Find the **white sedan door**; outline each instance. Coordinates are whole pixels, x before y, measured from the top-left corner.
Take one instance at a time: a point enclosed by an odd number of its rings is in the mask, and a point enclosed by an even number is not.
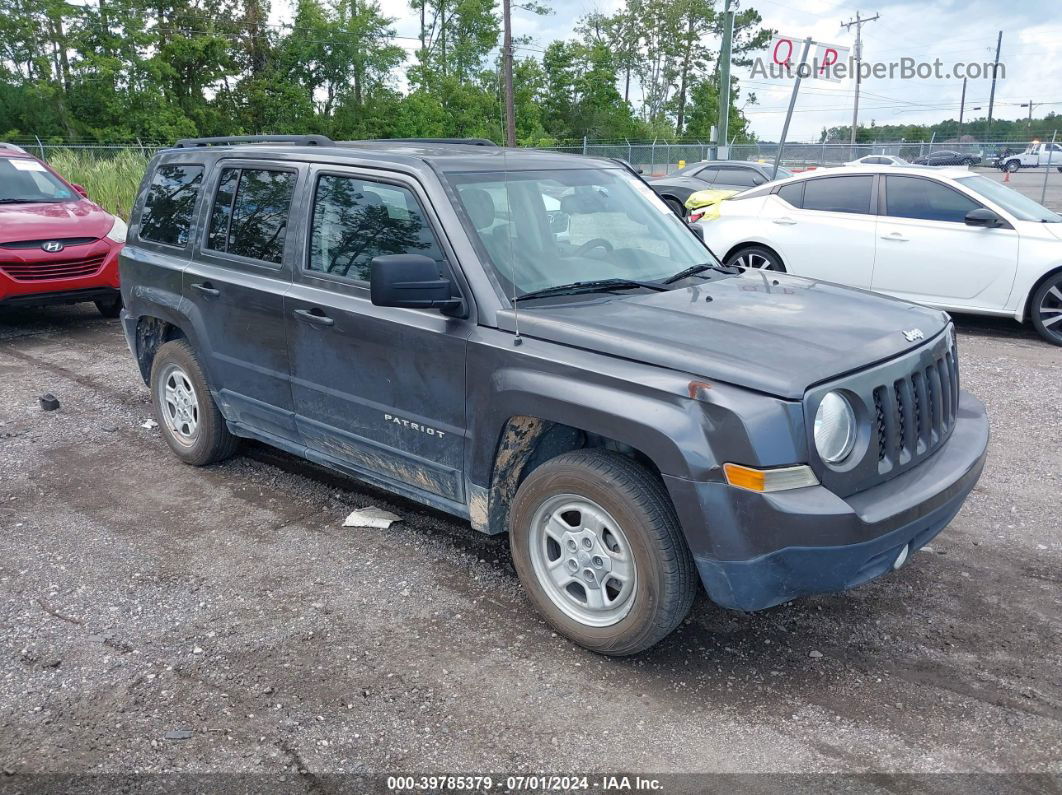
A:
[[[875,216],[871,214],[874,178],[872,174],[814,177],[785,184],[764,202],[761,218],[764,238],[780,255],[789,273],[870,289],[875,255]]]
[[[1017,266],[1019,235],[1014,228],[989,228],[965,225],[966,213],[984,206],[973,198],[931,177],[889,175],[884,177],[885,183],[877,230],[877,256],[874,268],[873,289],[917,302],[960,309],[1003,309],[1010,294]]]

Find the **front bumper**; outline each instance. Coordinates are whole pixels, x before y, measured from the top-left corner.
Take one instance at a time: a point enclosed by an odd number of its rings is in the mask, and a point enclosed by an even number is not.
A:
[[[59,254],[51,255],[41,251],[0,249],[0,305],[44,305],[99,300],[110,300],[118,295],[119,285],[118,258],[123,245],[105,237],[91,243],[69,247]],[[27,275],[26,269],[36,267],[42,269],[39,274]],[[82,267],[82,263],[100,263],[93,268]],[[56,263],[63,263],[71,267],[57,270]],[[58,273],[61,275],[45,277],[45,273]]]
[[[984,405],[965,392],[961,393],[952,437],[922,464],[886,482],[843,499],[821,486],[767,494],[742,490],[717,482],[696,482],[665,476],[702,580],[711,599],[724,607],[748,611],[764,609],[802,595],[844,590],[866,582],[889,571],[906,544],[910,553],[925,545],[954,518],[982,472],[986,456],[989,432]]]

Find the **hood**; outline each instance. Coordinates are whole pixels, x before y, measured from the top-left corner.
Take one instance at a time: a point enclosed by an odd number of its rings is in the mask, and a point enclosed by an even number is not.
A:
[[[43,240],[55,238],[82,237],[102,237],[110,231],[115,217],[86,199],[75,201],[49,202],[17,204],[0,204],[0,243],[28,240]]]
[[[1062,241],[1062,223],[1044,223],[1040,225],[1053,237]]]
[[[756,271],[736,276],[717,274],[696,286],[648,294],[600,297],[561,306],[522,306],[518,320],[521,334],[721,381],[789,399],[800,399],[808,387],[892,358],[927,343],[949,325],[946,313],[869,292],[783,274]],[[513,330],[511,309],[498,314],[500,326]],[[910,343],[902,332],[920,329],[924,340]]]

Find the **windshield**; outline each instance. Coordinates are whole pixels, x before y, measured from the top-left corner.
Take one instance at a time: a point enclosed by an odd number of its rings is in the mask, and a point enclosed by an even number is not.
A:
[[[471,227],[488,258],[497,281],[509,298],[570,283],[613,279],[659,281],[695,265],[715,261],[710,252],[652,190],[628,172],[618,169],[570,169],[542,171],[522,171],[451,174],[447,177],[457,193]]]
[[[957,178],[962,185],[997,204],[1020,220],[1029,221],[1039,221],[1047,223],[1062,223],[1062,217],[1022,194],[995,181],[980,175]]]
[[[78,198],[70,188],[50,172],[39,161],[23,158],[0,158],[0,202],[15,203],[70,201]]]

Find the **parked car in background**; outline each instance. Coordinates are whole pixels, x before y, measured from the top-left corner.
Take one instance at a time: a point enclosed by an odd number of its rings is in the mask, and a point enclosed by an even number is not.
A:
[[[10,144],[0,144],[0,306],[16,304],[40,305],[62,303],[94,302],[104,317],[117,317],[121,308],[118,268],[118,254],[125,240],[126,224],[91,201],[80,186],[68,182],[41,160]]]
[[[702,161],[662,177],[650,179],[649,184],[674,212],[682,218],[685,214],[684,206],[692,193],[710,188],[741,191],[762,185],[772,179],[773,164],[764,164],[747,161]],[[777,179],[783,179],[793,175],[789,170],[779,167]]]
[[[1009,153],[997,159],[997,166],[1003,171],[1016,172],[1023,168],[1036,168],[1055,167],[1062,173],[1062,144],[1053,142],[1043,143],[1032,143],[1023,153]]]
[[[254,438],[460,517],[483,533],[508,533],[514,566],[528,599],[559,632],[601,654],[628,655],[648,648],[683,623],[702,582],[712,600],[729,608],[758,611],[804,594],[848,589],[901,567],[953,519],[982,472],[989,434],[984,406],[960,388],[954,327],[945,313],[848,288],[780,275],[772,280],[720,266],[697,236],[629,169],[614,160],[437,142],[334,142],[320,136],[185,141],[154,156],[142,185],[121,259],[125,335],[151,393],[163,437],[180,461],[204,466],[234,454],[239,437]],[[923,396],[923,412],[905,398],[913,387]]]
[[[913,161],[913,165],[945,166],[955,165],[967,167],[980,164],[982,159],[980,155],[947,150],[939,150],[930,153],[923,157],[918,158]]]
[[[844,164],[848,166],[869,165],[881,165],[904,166],[911,165],[908,161],[898,157],[889,155],[868,155]]]
[[[964,169],[899,168],[867,165],[858,171],[811,173],[740,194],[721,203],[713,219],[700,222],[709,247],[728,264],[793,273],[885,293],[916,302],[961,312],[1009,316],[1031,323],[1046,341],[1062,346],[1062,217],[1003,184]]]

